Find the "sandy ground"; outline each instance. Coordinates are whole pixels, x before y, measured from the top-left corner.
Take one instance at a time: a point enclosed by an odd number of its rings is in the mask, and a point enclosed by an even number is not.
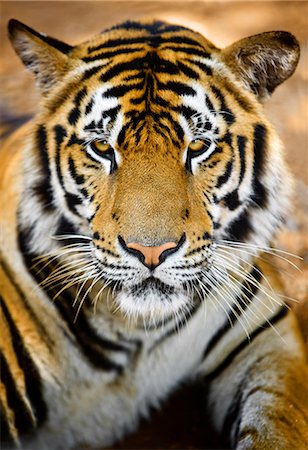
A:
[[[11,18],[15,18],[38,30],[73,44],[79,43],[92,35],[113,24],[129,18],[154,17],[185,25],[203,33],[217,45],[223,47],[242,37],[270,30],[284,30],[292,32],[299,40],[302,51],[300,64],[294,76],[277,90],[265,106],[268,116],[274,124],[286,146],[286,158],[295,176],[294,211],[287,222],[287,229],[278,236],[277,245],[283,250],[301,256],[302,260],[291,259],[299,266],[299,271],[290,268],[289,264],[284,261],[277,261],[282,272],[287,295],[296,299],[298,303],[292,302],[298,315],[308,343],[308,219],[308,152],[308,89],[308,2],[284,1],[250,2],[222,1],[213,2],[167,1],[140,1],[78,2],[9,1],[1,3],[0,66],[0,109],[2,121],[0,130],[5,134],[21,121],[30,116],[37,110],[38,99],[32,78],[24,68],[11,48],[6,35],[6,23]],[[202,412],[202,399],[197,388],[189,389],[185,388],[167,402],[161,414],[154,411],[151,422],[145,422],[138,433],[119,444],[114,448],[158,448],[183,448],[190,449],[205,448],[221,448],[224,444],[205,427]]]

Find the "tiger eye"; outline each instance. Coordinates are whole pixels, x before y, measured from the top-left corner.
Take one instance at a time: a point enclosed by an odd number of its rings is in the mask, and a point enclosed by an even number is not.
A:
[[[92,142],[91,146],[94,151],[99,154],[103,154],[109,150],[110,148],[109,144],[105,141],[96,141]]]
[[[192,160],[206,152],[210,147],[212,142],[208,139],[195,139],[190,142],[190,143],[188,147],[187,156],[185,165],[186,169],[192,173]]]
[[[97,156],[100,160],[102,159],[110,161],[110,174],[114,172],[117,168],[117,165],[115,153],[114,149],[105,141],[93,141],[90,145],[92,150]]]
[[[193,151],[194,152],[199,152],[204,150],[209,147],[209,142],[205,140],[201,139],[196,139],[192,141],[189,146],[189,150]]]

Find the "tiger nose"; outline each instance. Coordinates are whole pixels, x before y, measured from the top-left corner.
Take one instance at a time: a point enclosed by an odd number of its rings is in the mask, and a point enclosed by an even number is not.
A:
[[[147,267],[151,270],[153,270],[160,264],[165,261],[167,257],[174,253],[184,244],[185,240],[185,233],[181,238],[178,243],[174,242],[167,242],[161,245],[157,246],[146,246],[136,242],[133,242],[126,244],[123,238],[119,235],[119,241],[121,245],[127,252],[136,257]]]

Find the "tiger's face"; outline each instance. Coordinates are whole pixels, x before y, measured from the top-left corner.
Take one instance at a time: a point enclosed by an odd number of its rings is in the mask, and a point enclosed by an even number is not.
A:
[[[75,48],[38,35],[32,36],[32,49],[41,37],[40,48],[48,46],[53,68],[40,79],[45,98],[35,133],[36,165],[48,160],[47,183],[45,199],[55,215],[65,219],[76,233],[90,238],[90,259],[97,281],[112,285],[115,301],[125,313],[135,316],[162,318],[193,306],[195,292],[207,290],[210,277],[215,278],[216,245],[221,239],[268,244],[284,213],[288,187],[277,137],[263,115],[260,100],[273,90],[280,81],[271,74],[271,79],[257,77],[264,60],[269,41],[279,57],[282,51],[286,61],[284,79],[293,72],[298,56],[297,42],[289,34],[267,33],[258,41],[259,65],[248,60],[256,46],[253,37],[221,51],[196,32],[160,22],[122,24]],[[32,31],[23,29],[23,41],[21,46],[21,24],[11,31],[15,47],[24,48]],[[269,60],[268,67],[277,70]],[[284,197],[279,204],[279,195]]]

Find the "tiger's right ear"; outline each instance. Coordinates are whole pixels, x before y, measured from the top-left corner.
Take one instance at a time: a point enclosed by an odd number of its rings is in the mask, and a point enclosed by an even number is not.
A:
[[[17,20],[11,19],[8,24],[9,37],[16,52],[26,67],[34,73],[41,92],[46,93],[63,76],[67,69],[68,63],[68,56],[73,47],[58,40],[35,31]]]

